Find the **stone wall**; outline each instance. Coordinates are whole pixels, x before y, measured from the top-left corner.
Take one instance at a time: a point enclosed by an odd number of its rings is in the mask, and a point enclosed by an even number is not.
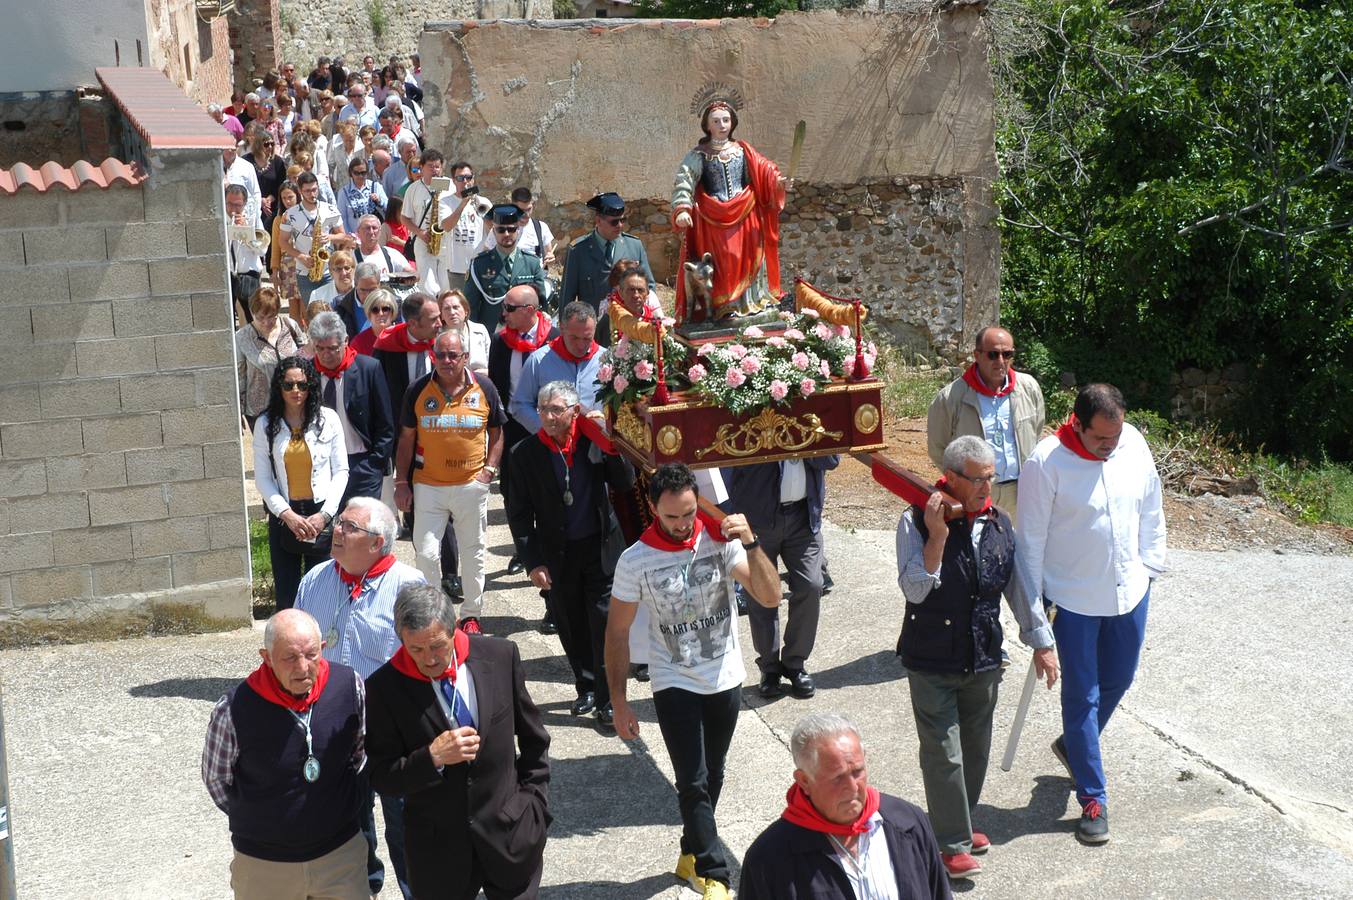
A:
[[[0,643],[85,634],[116,634],[173,618],[193,628],[247,622],[250,611],[249,565],[230,315],[226,291],[219,150],[146,151],[149,179],[141,185],[0,194]]]
[[[278,0],[236,0],[236,8],[229,16],[229,39],[233,60],[234,86],[247,90],[255,78],[261,79],[267,71],[277,69],[281,63],[278,48],[281,30]],[[313,66],[314,59],[294,59],[298,74],[305,76]]]
[[[190,97],[203,105],[213,101],[228,103],[231,91],[232,68],[230,58],[229,25],[227,16],[219,16],[205,24],[197,16],[194,0],[146,0],[146,20],[149,46],[146,64],[161,71]]]
[[[668,223],[673,174],[699,133],[693,106],[712,89],[740,96],[738,132],[766,155],[786,167],[796,120],[807,123],[803,159],[782,220],[782,273],[786,290],[798,275],[831,293],[868,300],[876,324],[913,349],[932,352],[958,363],[979,328],[996,321],[999,248],[991,186],[995,171],[992,88],[986,60],[987,28],[979,7],[964,5],[943,12],[907,15],[835,11],[786,14],[774,20],[494,22],[430,24],[422,38],[429,139],[433,145],[475,162],[485,194],[502,199],[514,186],[528,185],[538,197],[537,213],[563,237],[577,237],[590,228],[591,216],[582,204],[597,191],[616,190],[631,204],[630,230],[646,242],[657,276],[670,280],[678,245]],[[633,60],[663,77],[632,78]]]
[[[1250,371],[1244,363],[1234,363],[1222,369],[1204,370],[1197,368],[1189,368],[1173,374],[1170,380],[1172,393],[1170,411],[1172,419],[1196,423],[1208,420],[1216,420],[1228,412],[1236,401],[1246,395],[1249,389]]]
[[[0,168],[9,168],[20,161],[36,166],[52,160],[65,167],[80,159],[103,159],[110,155],[110,108],[97,88],[83,88],[73,91],[50,91],[0,95],[0,124],[4,136],[0,143]]]

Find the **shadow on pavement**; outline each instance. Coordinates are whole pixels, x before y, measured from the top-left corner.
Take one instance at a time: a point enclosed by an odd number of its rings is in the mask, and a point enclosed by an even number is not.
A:
[[[203,677],[170,679],[130,687],[127,692],[131,696],[141,698],[156,698],[177,697],[215,702],[230,689],[239,683],[240,679]]]
[[[562,655],[547,657],[526,658],[522,660],[523,671],[529,686],[531,682],[546,682],[572,685],[575,681],[572,672],[565,659]],[[501,632],[493,631],[498,636]]]
[[[616,747],[618,752],[597,754],[583,758],[551,758],[551,812],[556,816],[549,830],[552,840],[578,835],[594,835],[620,828],[681,825],[675,793],[671,786],[655,768],[639,764],[624,748]],[[671,862],[676,862],[677,849],[674,845]]]
[[[905,673],[900,664],[899,659],[893,650],[881,650],[832,668],[812,673],[818,689],[880,684],[895,681],[905,677]]]
[[[985,832],[996,846],[1026,835],[1060,833],[1074,834],[1077,823],[1075,819],[1064,819],[1067,797],[1072,787],[1070,780],[1063,775],[1036,775],[1026,807],[1015,809],[1003,809],[980,804],[973,813],[974,827]]]
[[[540,890],[539,897],[554,900],[621,900],[633,900],[656,895],[673,886],[677,883],[671,873],[648,876],[639,880],[627,883],[603,881],[581,881],[558,885],[544,886]]]

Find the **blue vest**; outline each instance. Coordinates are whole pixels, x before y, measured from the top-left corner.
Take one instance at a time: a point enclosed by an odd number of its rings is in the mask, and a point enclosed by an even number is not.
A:
[[[229,823],[234,849],[249,856],[275,862],[304,862],[323,856],[347,842],[358,830],[359,799],[358,776],[352,765],[353,750],[360,732],[354,671],[346,666],[331,663],[328,684],[313,708],[310,725],[314,752],[322,768],[317,782],[308,784],[301,773],[307,756],[304,730],[290,711],[264,699],[242,682],[233,690],[229,702],[239,750],[229,794]]]
[[[920,604],[906,603],[903,629],[896,648],[904,667],[920,671],[955,674],[988,671],[999,667],[1002,633],[999,621],[999,599],[1013,572],[1015,537],[1008,515],[993,508],[979,540],[978,552],[974,554],[970,525],[966,517],[950,522],[941,565],[941,582]],[[913,506],[913,520],[924,542],[928,534],[923,511]]]

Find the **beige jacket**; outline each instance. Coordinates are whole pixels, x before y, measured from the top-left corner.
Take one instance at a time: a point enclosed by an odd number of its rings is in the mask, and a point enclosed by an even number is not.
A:
[[[977,393],[960,376],[940,390],[929,408],[927,429],[928,453],[937,468],[941,469],[944,450],[954,438],[964,435],[985,436],[982,427]],[[1011,397],[1016,445],[1021,462],[1027,459],[1039,442],[1045,423],[1044,399],[1038,381],[1031,374],[1021,371],[1017,373],[1014,390]]]

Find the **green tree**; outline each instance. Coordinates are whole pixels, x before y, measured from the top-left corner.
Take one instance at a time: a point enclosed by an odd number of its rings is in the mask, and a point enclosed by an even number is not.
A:
[[[1216,367],[1240,360],[1252,366],[1253,393],[1236,425],[1251,441],[1310,454],[1353,458],[1353,392],[1342,386],[1353,363],[1353,152],[1353,16],[1335,4],[1279,0],[1159,0],[1131,9],[1109,0],[1008,0],[991,8],[997,88],[1004,310],[1025,343],[1040,343],[1057,365],[1085,379],[1113,380],[1137,402],[1163,408],[1172,372],[1183,366]]]

